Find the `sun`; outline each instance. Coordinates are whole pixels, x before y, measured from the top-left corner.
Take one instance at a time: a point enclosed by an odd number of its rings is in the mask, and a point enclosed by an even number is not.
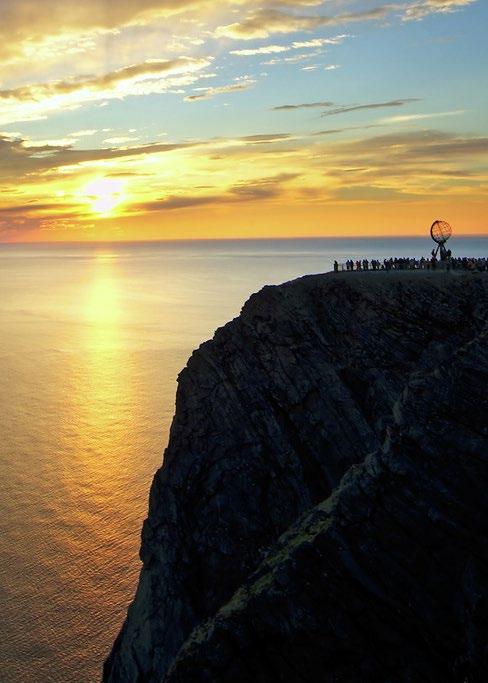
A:
[[[91,181],[83,188],[83,193],[90,205],[91,210],[95,213],[101,215],[109,215],[124,201],[124,182],[120,180],[111,178],[101,177]]]

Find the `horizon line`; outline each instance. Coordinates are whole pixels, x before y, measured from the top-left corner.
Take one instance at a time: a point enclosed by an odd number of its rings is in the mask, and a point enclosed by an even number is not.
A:
[[[145,239],[139,240],[135,239],[101,240],[70,240],[4,241],[0,240],[0,246],[12,246],[16,245],[31,246],[44,245],[48,246],[73,245],[129,244],[187,243],[202,242],[208,243],[215,242],[245,242],[268,241],[326,240],[383,239],[389,239],[394,240],[423,238],[431,240],[430,233],[403,234],[393,236],[380,234],[366,235],[326,235],[284,236],[239,237],[177,238]],[[488,232],[481,233],[463,233],[453,238],[488,238]]]

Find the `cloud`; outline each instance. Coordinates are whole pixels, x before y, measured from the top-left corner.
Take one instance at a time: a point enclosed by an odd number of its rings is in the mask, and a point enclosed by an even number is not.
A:
[[[472,4],[477,0],[420,0],[419,2],[415,2],[407,7],[404,12],[403,19],[406,20],[420,20],[431,14],[442,13],[451,13]]]
[[[184,101],[192,102],[210,99],[221,94],[229,94],[244,91],[250,89],[255,85],[256,81],[251,78],[246,78],[237,82],[220,86],[198,89],[202,91],[195,94],[186,96]]]
[[[215,33],[217,37],[223,36],[238,40],[264,39],[274,34],[285,34],[300,31],[310,31],[325,27],[355,22],[374,21],[381,20],[392,14],[397,13],[404,20],[420,20],[431,14],[438,13],[450,13],[473,4],[477,0],[418,0],[411,3],[401,3],[397,2],[387,3],[361,11],[355,11],[326,16],[322,15],[309,15],[291,14],[272,7],[268,8],[262,7],[256,10],[240,21],[217,27]],[[300,6],[306,3],[289,3],[277,2],[268,4],[276,6]]]
[[[11,215],[16,214],[29,215],[33,213],[46,212],[54,213],[59,212],[61,209],[64,215],[65,209],[71,207],[76,208],[76,205],[69,205],[65,204],[61,206],[59,203],[41,203],[31,202],[25,204],[6,206],[0,206],[0,216],[5,215]]]
[[[475,138],[463,137],[440,137],[437,141],[433,141],[428,144],[421,144],[415,147],[412,147],[409,153],[413,159],[428,158],[434,161],[448,158],[463,157],[467,158],[471,157],[484,156],[488,155],[488,137],[479,137]]]
[[[218,194],[198,195],[189,194],[171,195],[155,200],[136,204],[131,209],[137,213],[142,213],[158,211],[169,211],[193,208],[205,205],[218,205],[268,200],[279,197],[284,190],[283,184],[299,177],[297,173],[285,173],[267,177],[243,181],[231,186],[225,191]]]
[[[292,173],[283,173],[274,176],[253,180],[249,180],[243,181],[233,186],[230,190],[230,195],[234,197],[236,201],[255,201],[275,198],[282,194],[283,190],[282,184],[295,179],[300,174]]]
[[[374,185],[366,185],[343,186],[337,189],[334,194],[335,199],[344,201],[368,202],[379,202],[404,200],[407,198],[413,199],[417,198],[415,194],[390,187],[378,187]]]
[[[371,124],[363,126],[348,126],[340,128],[320,130],[312,133],[312,137],[326,136],[330,135],[339,134],[345,132],[360,130],[365,130],[379,127],[380,124]]]
[[[240,141],[252,143],[257,144],[269,142],[274,142],[286,140],[292,138],[291,134],[287,133],[275,133],[273,134],[259,134],[243,136],[237,139]]]
[[[317,108],[327,108],[327,110],[320,115],[323,116],[330,116],[362,110],[396,107],[400,107],[413,102],[419,101],[419,98],[406,98],[379,102],[353,105],[339,106],[333,108],[335,103],[328,101],[321,101],[308,103],[288,104],[276,106],[271,109],[273,111],[293,111],[302,109]],[[338,65],[325,65],[324,69],[338,68]]]
[[[333,102],[327,101],[319,101],[317,102],[306,103],[292,104],[288,104],[276,106],[271,108],[272,111],[292,111],[300,109],[321,108],[333,106]]]
[[[78,222],[80,217],[78,205],[69,203],[33,202],[4,206],[0,205],[0,241],[15,241],[34,231],[38,231],[44,225],[55,221],[58,227],[63,223],[66,226],[74,227]]]
[[[121,84],[138,82],[151,78],[159,78],[164,77],[168,74],[180,74],[199,70],[209,65],[211,60],[204,58],[198,59],[187,57],[183,57],[173,60],[149,60],[140,64],[127,66],[99,76],[92,76],[55,81],[50,83],[30,85],[11,89],[0,90],[0,99],[13,99],[19,101],[38,101],[56,96],[84,92],[93,93],[97,91],[104,91],[104,98]]]
[[[248,5],[251,7],[258,5],[260,7],[270,6],[274,7],[278,6],[295,8],[300,7],[309,7],[320,6],[325,0],[233,0],[233,4],[244,5]]]
[[[424,130],[390,133],[357,139],[323,144],[323,155],[316,155],[322,165],[326,185],[329,189],[330,198],[339,201],[373,202],[391,199],[418,199],[441,197],[445,202],[450,197],[460,196],[481,197],[486,180],[486,167],[488,159],[488,138],[445,133],[435,130]]]
[[[305,41],[294,41],[292,44],[292,48],[296,49],[313,48],[321,47],[325,45],[338,45],[348,38],[354,37],[350,34],[341,34],[331,38],[316,38]]]
[[[139,140],[139,137],[135,136],[117,136],[108,138],[103,141],[105,144],[114,145],[118,145],[125,144]]]
[[[60,169],[71,168],[115,160],[132,159],[139,157],[189,150],[193,148],[228,151],[233,147],[240,149],[247,147],[285,142],[293,137],[290,133],[281,132],[246,135],[230,138],[216,138],[186,142],[167,143],[155,142],[140,145],[120,147],[110,147],[98,149],[77,149],[73,146],[75,141],[65,140],[61,146],[47,142],[33,142],[25,139],[0,134],[0,183],[24,181],[34,181],[47,172],[56,172]],[[120,137],[116,142],[112,139],[112,144],[123,144]]]
[[[426,162],[441,170],[448,164],[462,160],[470,164],[471,169],[475,168],[477,163],[485,161],[488,154],[488,138],[481,136],[465,136],[447,133],[435,130],[422,130],[384,134],[367,138],[328,145],[327,150],[338,169],[356,166],[375,168],[385,177],[392,173],[392,167],[407,169],[411,163],[417,167]]]
[[[231,49],[230,54],[240,56],[250,56],[271,54],[287,52],[291,50],[302,49],[313,49],[321,47],[325,45],[339,45],[346,39],[353,36],[349,34],[342,34],[331,38],[317,38],[306,41],[295,41],[288,45],[268,45],[255,48],[232,50]]]
[[[263,55],[279,53],[286,52],[291,49],[289,46],[277,45],[262,46],[264,47],[246,49],[236,50],[230,51],[230,54],[240,56],[248,56]]]
[[[318,16],[290,14],[274,9],[262,9],[257,11],[241,21],[226,25],[219,26],[214,33],[218,37],[223,36],[240,40],[264,39],[274,34],[283,34],[301,31],[311,31],[327,26],[331,26],[351,22],[379,20],[386,16],[397,6],[388,4],[379,7],[359,12],[344,13],[336,16]]]
[[[106,2],[98,0],[85,0],[81,3],[77,0],[43,0],[37,3],[30,0],[1,0],[2,18],[0,29],[0,56],[4,59],[12,58],[20,53],[33,50],[41,44],[62,34],[71,34],[72,38],[81,32],[97,30],[110,31],[135,22],[141,22],[152,17],[168,17],[201,4],[193,0],[124,0],[120,2]]]
[[[109,100],[115,98],[119,99],[132,95],[142,95],[165,92],[179,86],[193,84],[202,74],[198,73],[211,64],[211,58],[181,57],[173,60],[148,60],[142,63],[126,66],[99,76],[92,75],[23,86],[0,90],[0,100],[6,101],[0,111],[0,122],[5,124],[19,121],[34,120],[43,118],[52,111],[77,109],[84,103]]]
[[[453,111],[430,113],[418,114],[402,115],[384,118],[379,121],[380,124],[388,124],[407,123],[412,121],[416,121],[429,119],[434,118],[454,116],[465,114],[465,110],[455,110]]]
[[[318,50],[313,52],[305,53],[301,53],[288,57],[274,58],[267,61],[263,62],[263,65],[275,65],[285,63],[298,63],[312,58],[317,57],[321,54]]]
[[[163,211],[183,209],[198,207],[204,205],[220,203],[222,197],[218,195],[170,195],[162,199],[153,200],[136,204],[131,207],[135,213],[146,213],[156,211]]]
[[[323,117],[331,116],[363,110],[368,110],[395,107],[400,107],[413,102],[419,101],[419,98],[407,98],[405,99],[401,99],[370,103],[338,107],[324,112],[320,115]]]
[[[34,146],[26,140],[9,138],[0,136],[0,180],[4,182],[8,180],[25,180],[34,174],[80,164],[126,158],[152,154],[157,154],[176,151],[193,146],[199,143],[182,143],[176,144],[154,143],[132,147],[121,148],[91,149],[80,150],[64,145],[38,144]]]
[[[232,15],[236,10],[255,9],[257,5],[265,8],[271,5],[285,8],[312,7],[322,4],[319,0],[224,0],[218,3],[205,0],[122,0],[118,2],[107,0],[62,0],[44,0],[37,2],[30,0],[0,0],[1,17],[0,28],[0,60],[3,67],[8,64],[28,64],[30,69],[42,69],[43,65],[56,61],[64,63],[74,55],[84,54],[99,48],[100,55],[109,44],[114,48],[128,39],[128,44],[123,48],[135,53],[146,28],[153,32],[153,37],[145,33],[146,42],[154,37],[161,46],[156,54],[161,54],[161,48],[167,53],[172,50],[185,51],[184,45],[202,45],[202,32],[195,33],[188,30],[192,25],[201,28],[204,21],[210,29],[218,16]]]
[[[94,135],[99,131],[96,129],[84,129],[82,130],[76,131],[68,134],[68,137],[80,138],[81,137],[86,137]]]

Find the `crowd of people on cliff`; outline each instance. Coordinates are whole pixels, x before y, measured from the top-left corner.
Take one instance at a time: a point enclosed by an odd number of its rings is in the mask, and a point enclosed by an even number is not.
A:
[[[451,253],[447,252],[447,257],[440,262],[434,253],[429,259],[423,257],[419,259],[402,257],[398,258],[386,258],[381,261],[377,259],[359,259],[357,260],[349,259],[343,265],[334,260],[334,272],[341,270],[348,271],[366,271],[371,270],[375,271],[406,270],[428,270],[435,269],[439,267],[446,269],[476,271],[488,271],[488,258],[483,257],[477,258],[456,258],[452,257]]]

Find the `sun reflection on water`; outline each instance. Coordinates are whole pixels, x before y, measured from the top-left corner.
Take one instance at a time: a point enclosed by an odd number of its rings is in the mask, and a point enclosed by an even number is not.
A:
[[[120,288],[117,269],[115,261],[110,255],[101,254],[93,260],[94,268],[87,286],[86,297],[83,303],[83,317],[89,328],[89,341],[103,348],[112,348],[116,343],[118,337],[121,314],[120,299]]]
[[[90,275],[86,282],[85,295],[80,304],[80,314],[83,321],[81,345],[84,351],[81,355],[82,361],[74,369],[73,405],[72,418],[75,428],[81,480],[85,483],[85,490],[78,501],[80,514],[87,514],[85,522],[93,534],[100,535],[105,544],[110,544],[112,535],[111,525],[118,523],[110,518],[111,500],[119,494],[119,488],[127,484],[125,480],[128,468],[127,451],[134,419],[132,390],[133,360],[124,347],[124,314],[122,281],[116,258],[107,258],[102,254],[93,260]]]

